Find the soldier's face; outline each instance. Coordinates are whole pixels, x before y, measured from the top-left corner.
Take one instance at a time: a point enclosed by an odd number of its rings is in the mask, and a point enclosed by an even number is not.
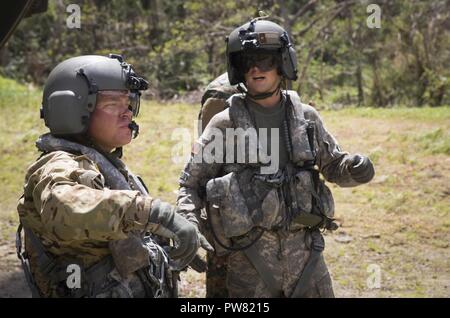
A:
[[[260,58],[252,61],[251,60],[247,63],[244,63],[244,74],[247,88],[250,94],[254,95],[264,93],[270,92],[275,90],[279,84],[281,78],[277,70],[277,65],[273,57],[274,56],[261,56]]]
[[[132,112],[130,106],[128,91],[102,91],[97,94],[97,100],[95,109],[91,116],[88,132],[93,141],[104,150],[109,152],[115,148],[123,146],[131,142],[132,136],[131,129],[127,126],[131,123],[132,117]]]

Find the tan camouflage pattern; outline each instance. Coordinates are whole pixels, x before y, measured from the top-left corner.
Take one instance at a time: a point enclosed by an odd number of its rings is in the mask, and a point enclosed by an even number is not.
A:
[[[54,151],[41,157],[29,167],[25,177],[24,193],[18,204],[18,213],[24,227],[33,231],[48,251],[62,263],[70,263],[74,260],[85,269],[111,254],[111,241],[115,244],[123,244],[147,230],[151,231],[155,225],[147,223],[153,200],[150,196],[144,196],[140,191],[110,189],[122,186],[116,178],[110,179],[108,174],[102,174],[97,164],[85,155],[77,155],[64,151]],[[36,265],[36,253],[26,236],[26,250],[29,255],[32,273],[43,295],[49,297],[56,296],[55,286],[49,284],[49,278],[40,273]],[[124,295],[123,291],[127,290],[129,296],[138,297],[143,296],[143,287],[137,287],[139,281],[129,270],[121,272],[123,281],[111,290],[111,294]],[[131,258],[131,264],[138,268],[149,263],[148,258],[144,260],[134,256],[144,254],[132,250],[139,246],[143,249],[142,244],[127,244],[127,253],[114,258],[122,259],[124,263]],[[126,178],[122,175],[123,181],[127,182]],[[117,181],[112,185],[107,182],[113,183],[113,179]]]
[[[228,107],[225,102],[230,96],[239,92],[236,85],[230,85],[228,78],[228,74],[225,72],[218,77],[214,80],[206,87],[204,95],[202,97],[201,104],[201,108],[199,114],[199,136],[203,132],[205,128],[213,116]]]
[[[239,90],[237,89],[237,85],[230,85],[227,72],[225,72],[208,84],[202,97],[201,104],[204,105],[209,98],[218,98],[223,99],[222,96],[230,96],[239,93]]]
[[[127,238],[127,234],[131,229],[144,230],[147,224],[149,211],[144,209],[147,200],[153,199],[143,197],[139,192],[128,190],[111,190],[96,181],[87,180],[82,176],[95,173],[99,175],[99,171],[94,162],[83,156],[78,156],[61,151],[57,151],[44,156],[30,167],[27,172],[23,198],[19,202],[18,209],[19,215],[25,227],[35,230],[51,253],[58,255],[86,255],[84,262],[88,266],[105,255],[106,242]],[[98,175],[97,180],[103,180]]]
[[[207,99],[201,110],[200,114],[201,126],[201,130],[199,130],[200,134],[204,130],[211,119],[214,115],[222,111],[226,108],[225,100],[220,98],[214,98],[212,97]]]

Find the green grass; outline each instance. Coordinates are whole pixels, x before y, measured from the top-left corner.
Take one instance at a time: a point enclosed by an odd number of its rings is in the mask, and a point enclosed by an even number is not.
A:
[[[442,128],[438,128],[428,132],[427,132],[417,137],[417,140],[423,147],[425,149],[432,154],[437,154],[441,153],[443,154],[450,155],[450,135],[449,131],[446,131]]]
[[[19,109],[19,108],[35,106],[38,107],[40,104],[41,94],[32,86],[28,87],[13,80],[5,78],[0,76],[0,110],[6,110]]]
[[[411,297],[450,296],[449,252],[450,232],[450,170],[449,143],[450,107],[433,108],[395,108],[385,109],[363,108],[351,108],[338,111],[321,111],[326,127],[335,135],[343,149],[350,152],[368,154],[375,164],[376,176],[372,183],[355,188],[341,188],[331,185],[336,200],[336,215],[343,223],[342,229],[354,239],[345,245],[334,240],[334,234],[326,234],[327,245],[325,255],[333,277],[337,296]],[[39,155],[33,144],[38,136],[47,130],[39,116],[41,93],[0,77],[0,109],[3,114],[0,124],[0,183],[2,187],[0,194],[0,241],[12,245],[17,218],[16,205],[21,193],[26,169]],[[172,151],[178,140],[171,139],[174,128],[184,128],[192,136],[199,105],[173,104],[162,104],[152,101],[144,101],[141,107],[141,113],[137,120],[140,125],[140,136],[125,148],[124,159],[131,170],[141,175],[146,182],[151,194],[171,203],[175,202],[179,175],[184,163],[172,163]],[[203,296],[203,276],[188,271],[182,289],[186,296]],[[368,274],[366,269],[369,264],[377,264],[381,267],[383,276],[381,289],[369,290],[366,285]],[[380,238],[370,237],[376,233]]]
[[[354,115],[365,118],[390,119],[416,120],[421,121],[444,120],[450,120],[450,105],[437,107],[423,107],[419,108],[407,107],[383,108],[355,107],[350,107],[340,110],[338,116],[350,116]]]
[[[0,77],[0,109],[2,113],[2,119],[0,122],[0,182],[2,189],[0,196],[0,209],[1,234],[4,238],[9,234],[13,228],[11,225],[17,222],[17,217],[15,207],[22,190],[25,170],[27,166],[32,163],[37,156],[37,151],[34,150],[34,142],[40,134],[44,132],[45,128],[39,117],[39,110],[41,98],[41,93],[36,90],[17,83],[11,80]]]

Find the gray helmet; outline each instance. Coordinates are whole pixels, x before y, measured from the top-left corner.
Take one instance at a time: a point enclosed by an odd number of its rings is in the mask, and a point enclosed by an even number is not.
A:
[[[97,91],[108,90],[130,90],[130,105],[135,117],[139,111],[140,91],[148,88],[148,82],[135,74],[130,64],[124,62],[121,56],[112,54],[108,56],[88,55],[71,58],[60,63],[50,73],[44,87],[41,115],[50,131],[54,136],[70,136],[84,134],[88,127],[91,113],[95,110]]]
[[[297,70],[296,66],[297,62],[295,50],[287,32],[280,26],[273,22],[256,18],[232,31],[226,40],[227,44],[227,70],[230,84],[233,85],[244,82],[244,75],[239,68],[238,61],[241,54],[245,52],[256,51],[264,51],[278,53],[281,59],[280,71],[282,76],[290,80],[297,80]]]

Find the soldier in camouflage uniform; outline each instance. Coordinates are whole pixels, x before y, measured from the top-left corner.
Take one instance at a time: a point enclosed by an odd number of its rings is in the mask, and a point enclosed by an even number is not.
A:
[[[373,165],[367,157],[360,155],[351,155],[341,150],[335,139],[325,128],[321,118],[315,109],[301,102],[296,92],[281,89],[283,80],[296,80],[296,55],[289,36],[279,25],[266,20],[255,19],[232,31],[227,40],[228,77],[230,85],[243,84],[242,93],[233,95],[226,101],[229,107],[214,116],[194,145],[190,161],[186,165],[180,178],[180,187],[177,203],[180,211],[214,242],[216,259],[226,257],[226,288],[230,297],[334,297],[331,279],[322,255],[324,244],[320,229],[336,230],[337,226],[333,221],[334,204],[331,192],[319,176],[342,187],[353,187],[370,181],[374,175]],[[272,155],[270,162],[258,153],[257,160],[252,160],[251,138],[245,138],[244,148],[238,146],[235,139],[228,140],[227,133],[231,131],[249,132],[257,130],[258,150],[263,148]],[[224,138],[210,154],[205,150],[216,144],[219,135]],[[267,143],[259,141],[264,139],[263,129],[266,129]],[[211,161],[211,153],[216,160]],[[276,162],[275,169],[270,168]]]
[[[222,111],[228,107],[226,101],[230,96],[239,92],[237,85],[232,85],[229,83],[228,74],[225,72],[212,81],[206,88],[201,100],[201,108],[198,116],[199,122],[198,131],[200,136],[203,132],[206,126],[214,115]],[[207,253],[207,260],[206,285],[206,298],[224,298],[228,297],[225,281],[226,273],[226,256],[219,256],[214,253]],[[214,240],[212,233],[206,223],[203,227],[203,232],[207,240],[212,242]]]
[[[134,72],[133,68],[117,55],[107,57],[90,55],[72,58],[60,63],[51,73],[45,85],[41,113],[50,132],[39,137],[36,146],[43,153],[38,160],[28,168],[25,179],[24,193],[18,204],[18,211],[21,222],[17,237],[17,251],[34,297],[167,297],[176,296],[176,276],[174,271],[184,268],[193,258],[201,242],[195,227],[176,212],[175,208],[157,199],[150,197],[141,179],[130,172],[121,160],[122,146],[127,144],[137,135],[138,127],[132,119],[139,111],[140,91],[147,89],[148,83]],[[21,229],[25,232],[25,252],[22,251]],[[174,246],[169,245],[171,239]]]

